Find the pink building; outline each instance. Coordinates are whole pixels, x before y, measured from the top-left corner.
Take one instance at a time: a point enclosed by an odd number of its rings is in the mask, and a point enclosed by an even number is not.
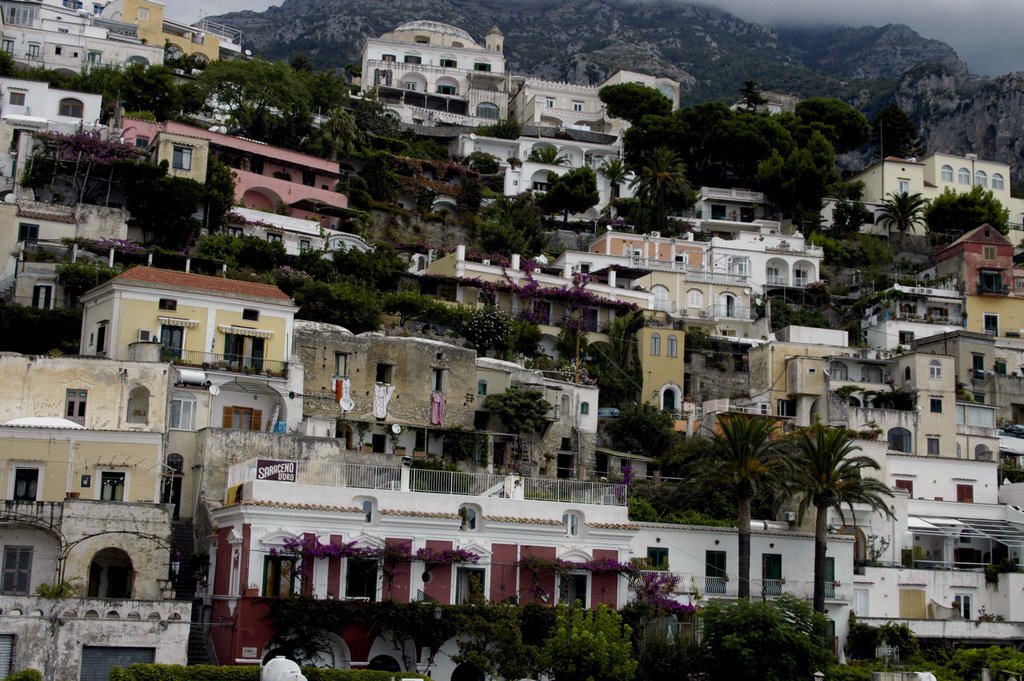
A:
[[[317,157],[247,139],[214,132],[172,121],[156,123],[130,119],[125,122],[124,138],[152,151],[154,162],[168,161],[172,174],[188,176],[192,168],[205,167],[205,158],[212,154],[232,168],[236,182],[236,200],[242,207],[273,212],[282,205],[287,207],[291,216],[300,218],[315,217],[325,229],[336,227],[340,219],[350,217],[347,196],[336,191],[340,176],[338,163]],[[193,177],[202,182],[206,177]]]

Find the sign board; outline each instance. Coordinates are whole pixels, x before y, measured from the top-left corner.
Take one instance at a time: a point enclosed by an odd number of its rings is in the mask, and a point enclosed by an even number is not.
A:
[[[242,647],[242,658],[254,658],[258,657],[258,649],[255,647]]]
[[[295,482],[297,465],[296,461],[285,461],[258,459],[256,470],[256,480]]]

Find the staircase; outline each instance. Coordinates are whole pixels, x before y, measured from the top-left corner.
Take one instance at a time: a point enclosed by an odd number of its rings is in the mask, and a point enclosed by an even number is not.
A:
[[[195,552],[193,537],[193,526],[191,520],[177,520],[172,522],[172,535],[171,539],[172,551],[172,561],[176,554],[179,566],[173,582],[176,600],[193,600],[196,589],[196,582],[194,570],[192,564],[192,557]]]
[[[216,664],[209,645],[209,625],[203,620],[204,608],[202,599],[193,600],[191,624],[187,648],[187,665],[209,665]]]

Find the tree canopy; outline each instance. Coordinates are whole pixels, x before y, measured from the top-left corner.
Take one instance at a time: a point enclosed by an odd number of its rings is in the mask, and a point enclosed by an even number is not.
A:
[[[929,230],[937,239],[950,241],[984,224],[988,224],[1004,234],[1008,233],[1009,212],[991,192],[976,184],[969,192],[958,192],[948,187],[929,203],[924,215]]]
[[[918,130],[915,124],[898,103],[894,100],[877,114],[871,121],[871,142],[879,151],[879,156],[884,159],[891,156],[903,158],[908,158],[920,155],[922,150]]]
[[[563,222],[567,223],[570,214],[583,213],[598,203],[599,197],[596,181],[596,175],[593,170],[586,166],[582,166],[556,177],[550,182],[548,190],[537,200],[542,209],[551,213],[561,213],[563,217]]]
[[[610,116],[626,120],[632,125],[638,125],[645,116],[667,116],[672,110],[673,102],[658,90],[642,85],[634,83],[625,83],[602,87],[598,93]]]

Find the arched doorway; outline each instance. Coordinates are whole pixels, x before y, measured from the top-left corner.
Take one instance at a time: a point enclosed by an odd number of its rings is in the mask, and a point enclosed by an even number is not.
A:
[[[126,599],[132,597],[134,574],[133,564],[128,554],[119,548],[108,547],[96,552],[90,564],[89,573],[88,596],[95,598],[109,598]]]
[[[270,660],[278,656],[287,658],[304,667],[314,667],[324,669],[351,669],[351,654],[348,645],[341,637],[334,633],[325,631],[321,631],[317,637],[318,643],[301,650],[291,643],[272,647],[267,647],[262,659],[264,665]]]
[[[674,413],[680,411],[680,397],[678,388],[670,385],[663,387],[662,392],[661,406],[662,410],[668,411]]]

